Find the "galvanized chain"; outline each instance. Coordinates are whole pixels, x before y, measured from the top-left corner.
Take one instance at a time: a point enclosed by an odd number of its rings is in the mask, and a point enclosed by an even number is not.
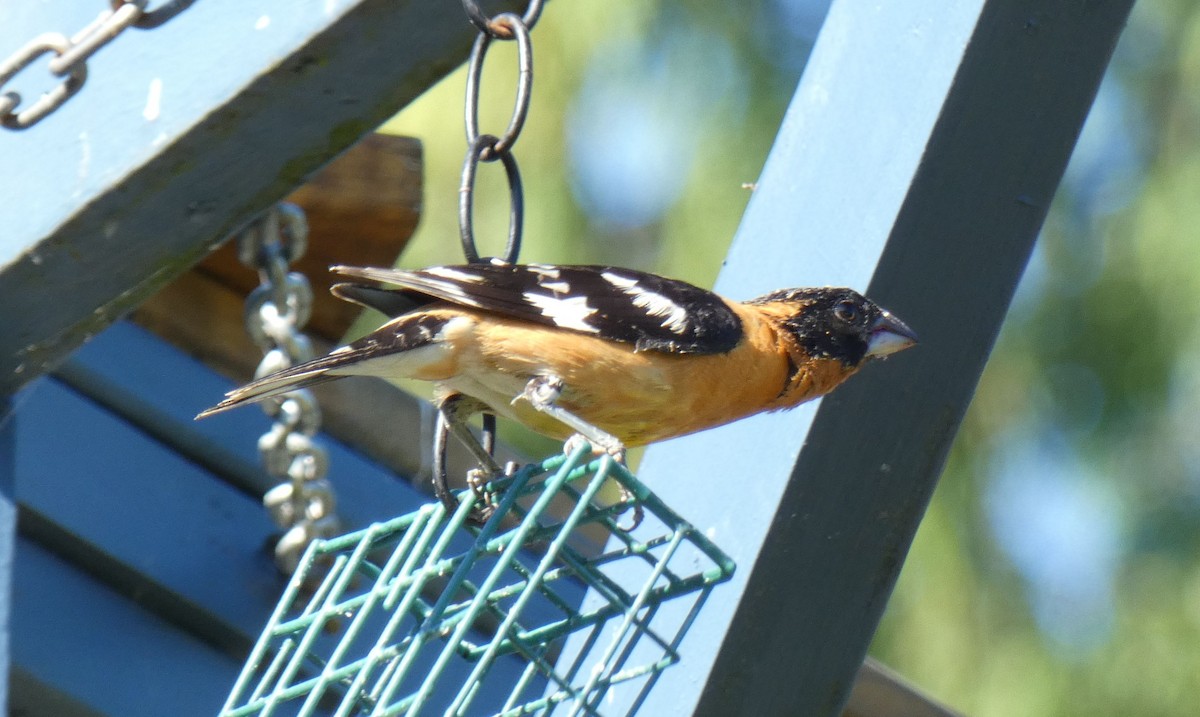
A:
[[[544,0],[530,0],[523,15],[504,13],[491,17],[487,16],[474,0],[463,0],[464,9],[470,21],[479,31],[469,56],[464,112],[467,147],[459,193],[460,237],[465,258],[471,263],[487,261],[478,251],[473,224],[474,191],[479,164],[500,161],[504,168],[510,196],[509,228],[504,254],[498,258],[507,263],[516,263],[520,251],[524,214],[523,186],[513,149],[524,126],[532,96],[533,60],[530,32],[540,17]],[[483,65],[492,40],[516,41],[518,54],[518,84],[511,119],[501,136],[479,132],[479,103]],[[434,478],[445,484],[448,428],[444,417],[439,411],[433,459]],[[482,446],[494,456],[496,429],[495,414],[483,413]]]
[[[292,574],[309,543],[317,538],[335,536],[339,527],[332,488],[325,478],[328,467],[328,453],[313,439],[320,427],[321,413],[310,390],[300,389],[263,401],[264,411],[276,421],[259,440],[258,447],[266,472],[282,482],[264,494],[263,503],[277,525],[285,531],[275,546],[275,560],[281,571]],[[259,272],[260,284],[248,297],[245,309],[245,323],[248,333],[265,354],[254,375],[259,378],[314,358],[312,343],[301,331],[311,316],[313,298],[311,286],[302,274],[289,271],[289,265],[305,252],[308,228],[301,208],[284,202],[274,207],[238,237],[238,251],[241,262]]]
[[[491,18],[484,14],[475,0],[463,0],[464,10],[479,32],[469,57],[465,105],[465,120],[467,148],[460,187],[459,219],[461,240],[464,253],[469,263],[483,260],[477,248],[473,223],[474,190],[479,163],[501,162],[505,170],[510,196],[509,230],[503,260],[515,264],[519,253],[523,224],[523,190],[517,162],[512,152],[526,119],[532,94],[533,62],[530,32],[541,14],[543,0],[530,0],[524,15],[504,12]],[[518,49],[518,85],[511,118],[503,135],[481,134],[479,130],[479,103],[483,64],[492,40],[515,41]]]
[[[153,10],[146,9],[149,0],[110,0],[111,7],[100,14],[97,19],[69,38],[60,33],[45,33],[36,37],[0,63],[0,126],[16,130],[25,129],[35,124],[61,106],[85,84],[88,75],[87,60],[129,27],[148,29],[159,26],[192,4],[195,0],[172,0]],[[55,55],[48,63],[49,71],[60,83],[18,112],[22,99],[19,93],[3,87],[42,56],[51,53]]]

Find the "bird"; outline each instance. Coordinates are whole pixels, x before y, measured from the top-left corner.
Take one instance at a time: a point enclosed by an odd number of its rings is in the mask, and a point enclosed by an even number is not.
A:
[[[380,311],[391,318],[377,329],[323,356],[282,370],[235,389],[197,418],[346,376],[420,379],[435,384],[435,398],[446,425],[471,451],[491,478],[500,470],[465,425],[472,414],[485,411],[509,418],[559,441],[580,436],[602,451],[621,457],[625,449],[697,432],[759,413],[787,409],[829,393],[869,363],[914,346],[918,337],[904,322],[854,289],[831,287],[781,289],[746,301],[734,301],[680,280],[616,266],[520,264],[495,260],[414,270],[333,265],[331,272],[351,280],[330,287],[337,297]],[[450,506],[444,477],[434,476],[436,493]]]

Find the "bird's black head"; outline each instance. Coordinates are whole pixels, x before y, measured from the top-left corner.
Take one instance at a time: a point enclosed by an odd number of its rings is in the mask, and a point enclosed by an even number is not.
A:
[[[795,311],[782,322],[804,351],[812,357],[836,359],[849,367],[857,367],[867,359],[883,357],[916,344],[916,334],[901,321],[869,299],[849,288],[803,288],[782,290],[756,299],[750,303],[761,304],[778,302],[794,305]]]

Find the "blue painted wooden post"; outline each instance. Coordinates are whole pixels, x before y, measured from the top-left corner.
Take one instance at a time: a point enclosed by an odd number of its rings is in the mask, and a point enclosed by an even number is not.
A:
[[[1126,16],[1133,0],[963,0],[951,3],[905,0],[876,3],[835,1],[721,275],[717,290],[737,299],[785,286],[833,284],[869,289],[868,293],[914,326],[923,343],[882,365],[871,366],[828,400],[790,412],[760,417],[649,449],[641,475],[672,506],[733,555],[740,568],[732,583],[717,589],[681,648],[684,665],[664,673],[639,715],[835,715],[841,709],[904,559]]]
[[[10,621],[11,616],[13,564],[16,536],[15,478],[15,461],[14,440],[15,422],[9,399],[0,396],[0,675],[9,675],[11,638]],[[8,679],[0,679],[0,712],[8,714]]]

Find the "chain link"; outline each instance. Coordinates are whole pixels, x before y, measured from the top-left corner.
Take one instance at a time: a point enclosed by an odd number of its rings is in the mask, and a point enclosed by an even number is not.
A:
[[[329,461],[327,452],[314,439],[321,422],[320,409],[310,391],[301,389],[263,401],[264,411],[275,420],[273,426],[258,440],[258,449],[266,472],[282,482],[264,494],[264,504],[275,523],[285,531],[275,546],[275,560],[281,571],[292,574],[309,543],[316,538],[334,536],[339,529],[333,491],[325,477]],[[259,378],[310,359],[315,355],[310,340],[300,331],[312,315],[313,293],[304,275],[289,271],[289,265],[305,252],[308,228],[303,212],[295,205],[280,203],[243,232],[238,239],[239,260],[259,273],[260,285],[246,298],[245,315],[246,332],[265,354],[254,375]]]
[[[170,20],[193,4],[196,0],[168,0],[152,10],[144,10],[134,25],[139,29],[151,29],[156,28]],[[126,0],[110,0],[114,9]]]
[[[87,60],[129,27],[148,28],[157,27],[191,5],[194,0],[173,0],[152,11],[146,9],[149,0],[110,0],[110,9],[105,10],[92,22],[69,39],[60,33],[46,33],[35,38],[0,63],[0,126],[16,130],[29,128],[59,108],[85,84],[88,75]],[[49,72],[61,81],[18,113],[22,100],[18,92],[3,89],[10,81],[41,56],[49,53],[56,55],[48,63]]]
[[[494,19],[501,26],[510,28],[518,49],[518,86],[512,116],[504,134],[487,147],[487,156],[480,156],[485,162],[494,159],[493,154],[506,154],[515,143],[523,127],[529,106],[532,87],[532,49],[529,30],[515,14],[505,13]],[[467,142],[469,146],[476,145],[480,134],[478,128],[478,108],[483,64],[493,37],[482,31],[477,37],[470,56],[466,83],[465,120]]]
[[[508,263],[515,263],[519,254],[523,225],[523,188],[513,149],[523,128],[532,96],[533,60],[530,30],[541,14],[542,0],[531,0],[523,16],[505,12],[491,18],[485,15],[474,0],[462,0],[469,19],[479,30],[469,58],[464,112],[467,147],[461,178],[459,207],[460,235],[464,253],[469,263],[484,261],[477,247],[473,222],[474,191],[479,163],[501,162],[504,167],[510,195],[510,222],[504,254],[499,258]],[[482,134],[479,129],[479,101],[484,62],[492,40],[516,41],[518,53],[518,86],[510,121],[502,135]]]
[[[468,262],[475,263],[486,261],[478,252],[473,225],[474,192],[479,163],[502,162],[509,188],[510,209],[508,235],[502,261],[516,264],[520,249],[524,215],[524,193],[517,161],[512,152],[525,123],[532,95],[533,59],[530,32],[540,17],[544,0],[530,0],[523,15],[503,13],[491,18],[482,11],[475,0],[463,0],[463,7],[469,19],[479,31],[468,61],[464,113],[467,147],[460,187],[459,218],[462,249]],[[479,132],[479,102],[484,62],[492,40],[516,41],[518,54],[518,85],[511,118],[503,134],[499,136]],[[447,441],[449,429],[442,416],[437,425],[434,444],[432,469],[436,486],[446,486]],[[488,454],[495,455],[496,415],[484,412],[481,444]]]
[[[502,163],[505,170],[510,192],[510,210],[508,235],[503,260],[508,263],[516,263],[519,254],[524,214],[523,188],[516,159],[509,151],[500,152],[496,149],[499,141],[494,135],[478,135],[468,149],[463,170],[459,210],[460,236],[464,254],[470,263],[477,263],[484,260],[479,254],[475,241],[473,217],[475,179],[479,162],[491,161],[498,158]]]
[[[0,94],[0,124],[10,129],[24,129],[31,126],[56,109],[83,86],[87,77],[87,65],[78,65],[70,68],[61,82],[20,113],[15,112],[23,98],[17,93],[9,90]],[[37,37],[0,64],[0,90],[15,76],[44,54],[51,53],[61,56],[71,48],[70,40],[58,33],[47,33]]]
[[[494,22],[497,18],[490,18],[484,13],[475,0],[463,0],[464,9],[469,19],[481,33],[490,35],[498,39],[510,39],[504,33],[508,31],[502,27],[498,27]],[[521,17],[521,22],[527,30],[532,30],[540,17],[544,0],[530,0],[525,13]]]

